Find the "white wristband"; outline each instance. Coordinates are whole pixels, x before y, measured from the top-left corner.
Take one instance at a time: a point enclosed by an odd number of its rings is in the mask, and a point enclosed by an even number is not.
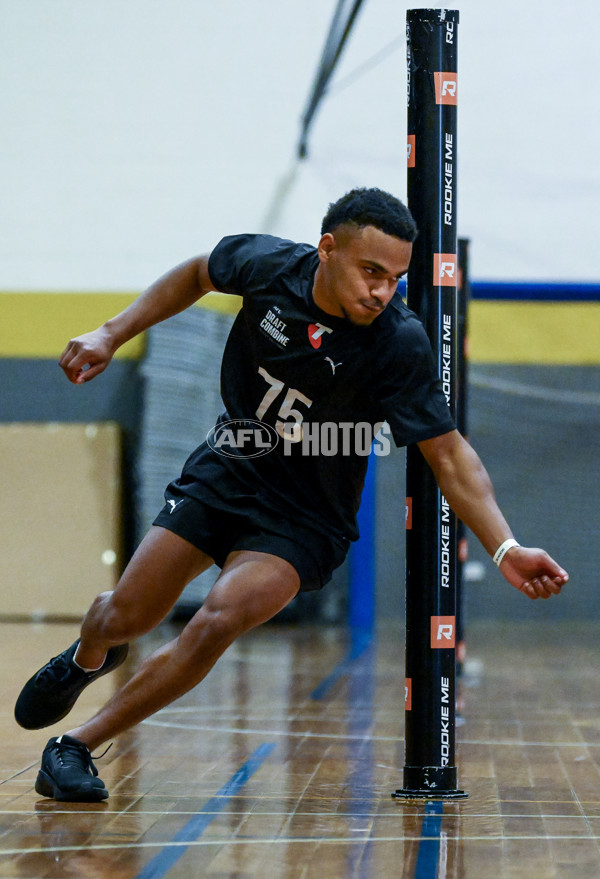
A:
[[[504,557],[510,548],[521,546],[514,538],[510,538],[506,540],[499,546],[494,555],[493,558],[494,563],[499,567]]]

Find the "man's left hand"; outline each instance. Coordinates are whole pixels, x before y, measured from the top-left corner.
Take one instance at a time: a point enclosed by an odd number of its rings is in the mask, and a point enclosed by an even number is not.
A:
[[[542,549],[517,546],[510,549],[500,563],[500,570],[508,582],[531,599],[543,598],[547,599],[553,595],[558,595],[569,578],[568,573],[563,569]]]

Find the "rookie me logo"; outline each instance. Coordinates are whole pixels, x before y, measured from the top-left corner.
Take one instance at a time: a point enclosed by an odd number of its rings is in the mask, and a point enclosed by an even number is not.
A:
[[[222,456],[233,458],[237,457],[256,458],[267,454],[275,448],[279,441],[279,436],[274,428],[267,424],[258,420],[250,419],[236,419],[217,424],[207,435],[207,442],[211,449]]]
[[[457,74],[452,72],[434,72],[434,81],[436,104],[442,104],[457,105]]]
[[[455,647],[455,616],[431,616],[431,641],[430,645],[432,649],[450,649]]]

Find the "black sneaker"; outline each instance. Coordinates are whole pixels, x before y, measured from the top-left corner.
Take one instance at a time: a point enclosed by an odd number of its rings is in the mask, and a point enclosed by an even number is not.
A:
[[[52,659],[35,674],[24,686],[15,704],[15,718],[18,724],[26,729],[39,729],[53,724],[66,716],[85,687],[101,676],[115,669],[124,662],[128,653],[128,644],[110,648],[103,665],[97,671],[87,672],[75,665],[73,659],[79,642],[79,638],[71,647]]]
[[[87,802],[98,802],[109,797],[108,791],[99,776],[90,752],[86,745],[74,738],[66,735],[49,739],[43,752],[41,766],[35,784],[35,789],[38,794],[60,801]]]

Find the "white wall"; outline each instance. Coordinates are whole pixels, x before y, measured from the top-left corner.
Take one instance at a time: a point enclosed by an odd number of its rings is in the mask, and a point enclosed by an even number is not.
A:
[[[366,0],[330,91],[317,116],[311,137],[309,158],[300,166],[293,165],[300,122],[336,0],[74,0],[0,0],[0,289],[140,289],[177,261],[209,248],[225,233],[263,230],[314,241],[327,203],[354,185],[379,185],[405,196],[405,10],[414,5],[391,0]],[[600,281],[597,259],[596,207],[600,199],[596,0],[503,0],[459,0],[451,7],[460,9],[459,204],[460,233],[471,237],[474,278]],[[285,193],[280,211],[272,215],[277,192]],[[372,58],[388,46],[390,52],[375,66]]]

